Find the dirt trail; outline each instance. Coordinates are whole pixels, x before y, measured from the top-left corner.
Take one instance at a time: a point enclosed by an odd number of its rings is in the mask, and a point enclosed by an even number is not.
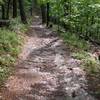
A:
[[[43,26],[40,23],[39,19],[38,18],[34,20],[33,24],[30,28],[30,30],[27,34],[28,40],[24,46],[23,52],[21,53],[19,57],[20,59],[17,64],[16,67],[16,71],[14,75],[9,77],[9,78],[5,84],[5,90],[4,88],[1,94],[2,95],[0,100],[96,100],[96,99],[87,93],[86,83],[87,83],[86,79],[85,78],[85,72],[78,66],[80,66],[80,62],[70,57],[70,49],[64,45],[63,41],[57,37],[57,34],[49,29],[47,29]]]

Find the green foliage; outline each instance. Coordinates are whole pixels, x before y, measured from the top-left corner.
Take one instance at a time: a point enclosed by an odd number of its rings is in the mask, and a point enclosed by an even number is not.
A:
[[[100,64],[99,61],[98,61],[91,57],[89,59],[88,57],[82,61],[84,62],[83,65],[88,73],[93,73],[91,74],[96,73],[100,72],[100,66],[99,68]]]
[[[2,4],[4,0],[0,0],[0,4]]]
[[[87,58],[88,57],[89,59],[90,55],[86,52],[84,51],[79,52],[73,53],[73,55],[72,56],[77,59],[81,60]]]
[[[10,71],[11,67],[13,67],[13,66],[15,62],[15,60],[20,51],[21,40],[20,36],[19,36],[14,32],[10,31],[6,29],[0,29],[0,82],[4,81],[5,77],[6,79]]]
[[[97,97],[99,97],[100,95],[100,61],[97,60],[92,56],[93,55],[87,52],[82,51],[84,52],[79,52],[73,53],[72,57],[73,56],[76,60],[77,59],[81,61],[81,66],[87,73],[88,85],[91,92],[91,93]],[[92,85],[91,83],[92,80]]]
[[[78,48],[84,50],[88,50],[89,48],[89,43],[84,40],[80,39],[79,38],[76,34],[72,34],[69,32],[65,33],[61,33],[61,35],[63,38],[65,42],[66,43],[72,46],[74,46],[74,48]]]
[[[5,68],[3,65],[3,68],[0,64],[0,85],[2,85],[3,81],[7,78],[10,71],[8,67],[7,69],[6,65]]]
[[[39,4],[47,4],[45,3],[50,2],[50,15],[56,18],[56,20],[58,19],[66,24],[67,28],[70,32],[74,31],[75,33],[79,33],[86,37],[89,36],[91,38],[95,39],[100,42],[100,0],[37,0],[41,3]]]
[[[53,0],[37,0],[38,4],[42,5],[40,4],[46,4],[47,2],[51,2]]]
[[[100,62],[93,57],[92,54],[90,54],[87,52],[82,51],[84,52],[79,52],[73,53],[72,57],[74,57],[74,58],[82,61],[82,65],[80,66],[84,67],[85,70],[90,74],[96,73],[100,72],[100,68],[99,65],[100,67]]]
[[[14,18],[16,19],[11,19],[9,27],[10,30],[16,32],[16,33],[25,32],[27,29],[27,25],[21,23],[21,22],[19,18]]]
[[[6,66],[10,66],[15,62],[15,58],[12,56],[8,54],[9,55],[1,55],[0,58],[0,64]]]
[[[16,49],[16,45],[17,47],[20,43],[20,39],[15,32],[12,32],[6,29],[5,31],[5,29],[1,29],[0,32],[0,54],[5,53],[5,52],[13,55],[13,56],[17,54],[19,50]]]

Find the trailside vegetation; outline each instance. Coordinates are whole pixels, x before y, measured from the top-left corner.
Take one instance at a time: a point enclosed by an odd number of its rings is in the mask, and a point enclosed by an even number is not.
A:
[[[48,29],[49,28],[57,26],[56,27],[56,29],[60,36],[64,41],[75,53],[72,54],[72,57],[76,59],[81,60],[82,64],[82,68],[86,70],[86,72],[91,76],[92,74],[94,78],[95,76],[95,79],[99,79],[100,73],[100,63],[99,59],[95,59],[95,57],[93,57],[93,53],[89,53],[91,52],[91,45],[93,45],[100,46],[100,0],[0,0],[0,81],[3,81],[8,75],[10,69],[14,64],[15,60],[17,57],[20,50],[20,46],[21,42],[20,36],[16,33],[18,33],[26,31],[26,26],[27,28],[28,23],[30,23],[30,16],[34,15],[34,13],[39,12],[39,16],[40,15],[42,20],[42,24],[46,25]],[[98,91],[96,91],[96,95],[100,95],[100,86],[98,83]],[[97,55],[97,57],[100,57],[100,55]]]

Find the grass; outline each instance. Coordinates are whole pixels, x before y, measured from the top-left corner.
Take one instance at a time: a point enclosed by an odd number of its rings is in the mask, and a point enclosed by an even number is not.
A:
[[[82,67],[83,65],[87,72],[88,71],[89,73],[93,73],[99,71],[99,67],[100,65],[99,61],[95,60],[95,58],[91,56],[89,52],[88,52],[90,47],[89,43],[86,41],[79,38],[76,34],[71,34],[73,33],[65,32],[67,33],[62,33],[60,34],[62,37],[65,43],[71,47],[73,47],[73,50],[74,52],[72,56],[76,59],[81,60],[83,62]]]
[[[84,52],[79,52],[73,53],[72,57],[73,56],[75,59],[78,59],[82,61],[81,67],[85,70],[87,74],[86,75],[87,80],[88,88],[90,91],[89,90],[90,93],[98,98],[100,98],[100,61],[98,60],[97,60],[87,52],[83,51]]]
[[[0,83],[2,83],[7,77],[10,73],[10,69],[14,66],[15,61],[20,51],[21,39],[19,35],[18,35],[14,32],[7,29],[0,29]]]
[[[81,66],[85,69],[87,73],[92,74],[100,72],[100,66],[99,68],[100,64],[99,60],[96,60],[90,53],[83,51],[82,51],[80,52],[73,53],[73,55],[72,55],[74,58],[82,61],[82,65]]]
[[[77,48],[83,50],[88,50],[89,48],[89,43],[86,41],[79,38],[76,34],[71,34],[73,33],[65,32],[67,33],[63,33],[59,34],[61,35],[61,38],[62,36],[64,41],[67,45],[72,46],[74,47],[72,48]]]
[[[29,18],[28,22],[29,23],[25,25],[21,23],[20,18],[14,18],[16,19],[11,19],[10,24],[8,28],[0,28],[0,84],[1,86],[6,79],[11,74],[12,70],[14,67],[14,65],[18,56],[18,54],[19,54],[21,50],[21,46],[24,41],[23,42],[23,37],[24,37],[22,33],[25,33],[27,31],[28,27],[31,23],[32,22],[32,18]]]
[[[63,39],[65,43],[71,47],[72,47],[73,51],[74,52],[72,56],[76,59],[80,60],[84,63],[81,65],[85,67],[84,68],[90,73],[93,73],[99,71],[100,67],[99,69],[100,64],[99,61],[95,60],[96,59],[92,56],[91,55],[93,54],[90,55],[89,51],[88,53],[90,46],[89,42],[86,41],[81,39],[75,34],[68,32],[64,33],[62,33],[60,34]]]
[[[63,33],[59,34],[61,35],[63,39],[66,44],[73,48],[73,52],[74,52],[72,56],[76,59],[80,60],[84,63],[82,63],[82,67],[84,67],[84,68],[87,72],[91,74],[91,73],[95,73],[99,71],[100,73],[100,69],[99,65],[100,67],[100,62],[93,57],[91,53],[90,55],[89,51],[88,53],[90,46],[89,42],[86,41],[79,38],[76,34],[71,34],[73,33],[65,32],[67,33]]]
[[[28,27],[27,23],[26,25],[21,23],[20,19],[18,18],[14,18],[16,19],[11,19],[10,22],[9,28],[10,30],[15,32],[18,33],[25,33],[23,32],[27,31],[27,25]]]
[[[85,51],[79,51],[81,52],[76,52],[72,54],[72,57],[81,61],[82,61],[81,67],[86,71],[87,75],[86,74],[87,78],[87,83],[91,94],[97,96],[95,97],[100,98],[100,61],[95,59],[92,55],[92,54],[89,53]]]
[[[91,49],[93,48],[90,48],[91,46],[89,42],[81,39],[80,40],[79,36],[78,36],[74,33],[67,32],[63,32],[63,34],[61,31],[60,35],[63,39],[65,43],[65,45],[66,43],[69,48],[70,46],[70,49],[75,53],[72,53],[72,57],[75,59],[77,59],[81,61],[81,63],[80,67],[86,72],[86,76],[87,80],[88,88],[90,91],[89,91],[90,93],[98,98],[100,98],[100,61],[94,58],[93,54],[91,53]]]

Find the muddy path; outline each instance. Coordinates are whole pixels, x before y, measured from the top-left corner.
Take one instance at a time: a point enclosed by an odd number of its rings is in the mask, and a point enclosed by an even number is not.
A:
[[[28,33],[27,34],[27,41],[24,46],[22,53],[19,56],[20,59],[16,65],[15,75],[9,77],[5,84],[5,87],[2,92],[0,97],[1,99],[0,100],[96,100],[96,99],[87,93],[87,89],[86,84],[87,82],[85,78],[85,73],[80,67],[80,62],[72,58],[71,59],[70,53],[71,55],[70,49],[66,46],[64,45],[63,40],[58,37],[56,33],[51,30],[46,28],[42,25],[41,26],[41,21],[37,18],[36,17]]]

